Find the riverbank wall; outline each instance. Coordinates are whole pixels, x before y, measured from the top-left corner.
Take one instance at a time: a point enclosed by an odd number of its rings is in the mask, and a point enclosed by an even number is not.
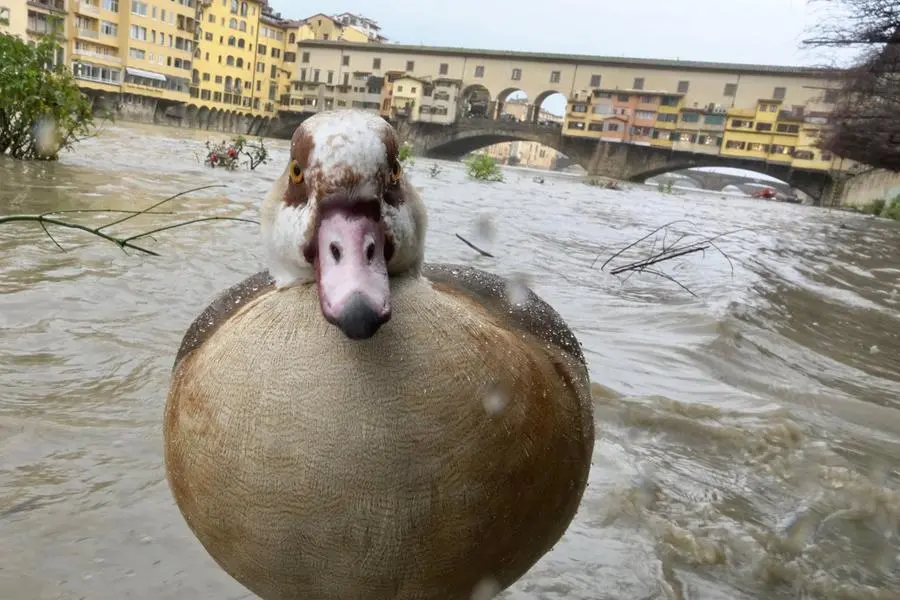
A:
[[[273,132],[278,130],[280,122],[279,117],[265,117],[244,112],[238,107],[231,111],[212,109],[144,96],[127,94],[93,93],[86,91],[91,100],[95,115],[99,117],[108,116],[118,121],[142,123],[167,126],[178,128],[186,128],[261,137],[274,137]]]
[[[843,207],[859,209],[863,209],[879,199],[888,202],[900,195],[900,172],[896,172],[877,169],[874,169],[855,176],[842,183],[837,204]]]

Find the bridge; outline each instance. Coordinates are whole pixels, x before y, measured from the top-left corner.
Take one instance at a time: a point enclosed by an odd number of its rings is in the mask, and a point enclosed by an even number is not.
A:
[[[833,186],[832,176],[825,172],[801,170],[787,165],[757,160],[700,153],[641,145],[564,136],[559,128],[524,122],[471,118],[460,120],[450,126],[400,121],[395,124],[401,136],[411,144],[417,156],[456,160],[477,149],[499,143],[517,141],[533,141],[557,150],[585,169],[588,174],[638,182],[643,182],[654,176],[695,167],[728,167],[761,173],[780,180],[820,202],[830,194]]]

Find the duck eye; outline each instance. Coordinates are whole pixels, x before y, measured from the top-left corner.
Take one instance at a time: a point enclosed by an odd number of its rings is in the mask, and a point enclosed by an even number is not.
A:
[[[289,170],[289,174],[291,181],[295,184],[299,184],[303,182],[303,171],[298,161],[292,159]]]
[[[402,166],[399,159],[395,159],[394,165],[391,172],[391,183],[396,184],[400,179],[402,172]]]

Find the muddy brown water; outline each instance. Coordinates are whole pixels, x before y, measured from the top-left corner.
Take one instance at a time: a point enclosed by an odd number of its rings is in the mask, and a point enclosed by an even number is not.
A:
[[[584,344],[595,386],[597,441],[590,484],[577,518],[558,546],[504,596],[510,599],[900,599],[900,228],[898,224],[807,207],[690,192],[667,195],[643,186],[621,191],[601,190],[560,174],[540,186],[526,170],[508,170],[506,184],[469,182],[459,165],[444,162],[435,178],[428,173],[433,161],[422,159],[410,170],[430,209],[427,258],[473,265],[525,279],[563,314]],[[161,447],[162,412],[174,354],[189,323],[217,293],[262,267],[256,226],[223,221],[162,233],[145,242],[163,256],[130,255],[83,233],[51,230],[67,251],[60,252],[35,223],[0,226],[0,600],[148,599],[240,599],[253,597],[217,567],[188,530],[165,483]],[[23,164],[0,159],[0,214],[100,208],[136,209],[193,186],[222,183],[228,187],[195,194],[172,206],[179,214],[142,217],[114,231],[138,232],[174,219],[218,214],[250,217],[286,158],[286,142],[270,142],[274,160],[254,173],[212,171],[197,163],[207,133],[118,125],[52,164]],[[754,230],[721,240],[733,266],[712,251],[667,264],[664,271],[695,292],[695,298],[668,280],[642,273],[623,281],[591,264],[660,225],[682,218],[682,231],[713,234],[749,226]],[[474,239],[485,220],[495,228],[493,241],[481,241],[497,258],[479,257],[453,237],[455,232]],[[85,213],[70,218],[100,224],[101,215]]]

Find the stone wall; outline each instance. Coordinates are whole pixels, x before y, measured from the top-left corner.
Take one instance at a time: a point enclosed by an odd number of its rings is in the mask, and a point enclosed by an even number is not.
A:
[[[879,199],[888,201],[900,195],[900,172],[896,172],[881,170],[872,170],[852,178],[843,183],[842,189],[838,200],[841,206],[861,208]]]

